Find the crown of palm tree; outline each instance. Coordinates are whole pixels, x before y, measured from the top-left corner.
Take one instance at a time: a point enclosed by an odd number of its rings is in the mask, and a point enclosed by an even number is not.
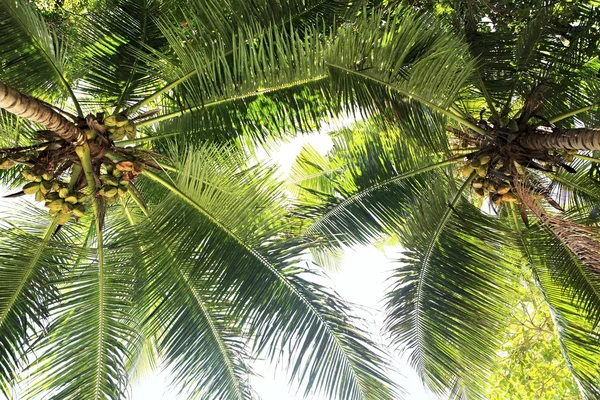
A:
[[[2,181],[15,187],[15,195],[33,194],[48,210],[29,206],[5,221],[0,238],[0,386],[6,394],[26,375],[26,396],[47,395],[58,398],[121,398],[127,393],[127,377],[142,360],[159,358],[172,368],[174,383],[195,398],[252,398],[248,361],[258,353],[275,360],[282,348],[291,374],[306,393],[342,399],[387,399],[397,395],[387,376],[385,355],[360,329],[347,304],[322,283],[316,270],[299,266],[308,249],[322,261],[340,245],[368,243],[385,235],[396,235],[405,250],[388,297],[388,328],[396,344],[406,346],[425,383],[433,390],[456,397],[482,397],[502,327],[511,309],[520,266],[530,267],[552,311],[565,357],[585,396],[598,398],[599,253],[595,211],[599,198],[597,166],[593,151],[600,150],[600,131],[593,129],[598,91],[598,58],[586,50],[595,42],[596,10],[585,4],[573,8],[566,20],[549,18],[544,6],[526,23],[495,31],[458,22],[452,29],[432,17],[371,2],[329,1],[106,1],[65,19],[47,19],[25,1],[1,0],[0,5],[0,106],[10,113],[2,113]],[[324,120],[346,113],[360,113],[365,123],[337,135],[334,149],[327,157],[305,150],[294,169],[294,192],[300,203],[291,211],[283,186],[268,167],[251,164],[239,147],[252,148],[273,137],[318,129]]]

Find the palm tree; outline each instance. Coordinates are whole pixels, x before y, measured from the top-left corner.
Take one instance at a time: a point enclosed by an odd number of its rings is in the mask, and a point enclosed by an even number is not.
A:
[[[387,376],[386,356],[366,334],[348,306],[323,281],[318,269],[305,263],[306,239],[295,235],[297,220],[289,211],[282,185],[274,176],[276,171],[264,164],[252,165],[240,145],[251,149],[270,137],[318,128],[320,121],[347,109],[332,92],[324,56],[338,26],[352,26],[357,14],[371,11],[351,1],[211,1],[184,2],[151,0],[104,1],[88,10],[54,14],[50,24],[30,1],[4,0],[0,2],[0,98],[1,182],[13,189],[7,198],[35,195],[36,202],[8,211],[0,224],[0,388],[8,398],[16,385],[24,398],[97,399],[126,397],[129,376],[160,359],[172,373],[173,383],[190,398],[225,399],[252,399],[250,360],[259,356],[284,363],[302,392],[340,399],[393,399],[397,390]]]
[[[291,181],[300,203],[297,213],[306,218],[300,232],[308,239],[321,241],[313,251],[324,262],[342,246],[390,240],[405,249],[393,274],[391,291],[387,294],[387,329],[394,343],[405,351],[427,386],[439,394],[451,398],[485,398],[485,387],[505,327],[516,304],[521,268],[528,269],[551,311],[563,354],[584,398],[600,398],[600,287],[599,174],[600,129],[596,128],[600,65],[597,54],[598,10],[589,4],[570,4],[568,10],[559,2],[540,2],[525,21],[495,29],[490,23],[472,21],[466,1],[463,8],[457,7],[445,29],[428,17],[380,15],[338,32],[338,41],[328,51],[327,65],[338,89],[368,112],[363,123],[335,134],[333,150],[324,157],[309,147],[298,158]]]

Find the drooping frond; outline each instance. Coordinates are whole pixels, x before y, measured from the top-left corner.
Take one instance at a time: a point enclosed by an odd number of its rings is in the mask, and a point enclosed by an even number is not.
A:
[[[77,397],[96,400],[123,397],[127,389],[126,361],[129,356],[127,344],[133,341],[137,329],[132,323],[131,312],[134,293],[134,273],[136,262],[131,253],[119,243],[125,221],[107,222],[100,242],[103,246],[101,251],[93,247],[88,250],[84,244],[79,254],[75,248],[76,261],[66,266],[67,271],[59,282],[61,299],[53,308],[53,320],[48,328],[49,334],[34,347],[38,359],[30,367],[31,380],[27,382],[26,393],[31,396],[51,394],[53,398],[62,399]],[[80,241],[84,243],[88,231],[84,230]]]
[[[3,212],[0,234],[0,390],[7,398],[11,398],[11,390],[21,369],[26,365],[29,348],[36,335],[40,333],[49,322],[51,304],[57,300],[58,292],[55,283],[61,272],[58,266],[70,256],[68,247],[56,242],[65,236],[51,237],[57,224],[36,208],[23,209],[18,219]]]
[[[437,185],[436,189],[421,193],[422,201],[416,205],[398,235],[405,253],[393,276],[394,283],[388,298],[387,326],[396,345],[405,346],[410,362],[417,370],[426,385],[436,393],[455,392],[456,398],[483,398],[485,383],[499,344],[499,332],[505,319],[510,313],[515,273],[505,238],[506,230],[497,219],[484,215],[459,194],[448,197],[448,192]]]
[[[297,213],[309,219],[303,223],[302,233],[308,239],[318,239],[316,243],[323,239],[331,243],[339,243],[347,245],[367,244],[380,238],[384,235],[395,234],[402,223],[402,216],[418,201],[421,192],[427,188],[428,182],[442,176],[439,172],[444,166],[452,163],[437,155],[432,156],[422,150],[410,146],[402,140],[405,131],[391,128],[385,132],[375,125],[365,124],[343,131],[334,141],[333,149],[326,159],[318,163],[312,163],[311,169],[321,170],[322,175],[314,178],[310,175],[315,173],[307,169],[308,177],[304,178],[298,177],[300,189],[299,198],[301,206]]]
[[[227,301],[229,314],[239,328],[251,335],[258,353],[266,352],[274,360],[281,349],[289,363],[291,377],[308,393],[321,393],[329,398],[350,399],[386,399],[392,396],[391,384],[385,377],[380,351],[352,321],[348,307],[337,296],[315,281],[314,273],[299,267],[299,252],[303,246],[278,234],[285,225],[285,210],[282,206],[281,184],[272,180],[270,172],[261,167],[239,171],[238,157],[225,147],[209,146],[189,153],[178,165],[181,172],[174,182],[154,174],[145,174],[172,193],[154,213],[146,229],[149,243],[160,241],[172,251],[172,265],[185,265],[191,283],[199,284],[200,294],[209,293],[207,310],[211,310],[210,304]],[[160,265],[165,254],[152,253],[150,261]],[[193,369],[181,369],[181,374],[188,380]]]
[[[421,15],[406,11],[386,13],[373,13],[340,29],[332,46],[327,49],[326,62],[335,87],[342,103],[352,111],[358,103],[364,112],[380,112],[394,120],[402,121],[407,113],[418,113],[419,107],[406,111],[413,101],[426,108],[465,124],[469,123],[458,114],[449,110],[472,74],[474,65],[465,42],[427,15]],[[440,138],[421,130],[420,143],[426,143],[428,139],[439,145]],[[415,115],[412,120],[419,120]]]
[[[161,242],[156,242],[148,249],[140,243],[132,240],[131,245],[138,247],[139,259],[149,258],[155,262],[140,265],[143,276],[144,287],[138,294],[136,314],[142,322],[143,334],[139,336],[146,348],[142,350],[142,357],[149,351],[156,354],[171,371],[172,382],[187,398],[251,400],[252,392],[248,380],[250,374],[248,349],[239,330],[234,328],[234,322],[227,313],[227,301],[213,302],[210,284],[204,284],[201,277],[196,274],[192,277],[194,266],[193,260],[178,264],[171,248],[163,246]],[[137,231],[131,230],[131,236],[146,236],[143,230]],[[144,228],[148,223],[140,225]]]

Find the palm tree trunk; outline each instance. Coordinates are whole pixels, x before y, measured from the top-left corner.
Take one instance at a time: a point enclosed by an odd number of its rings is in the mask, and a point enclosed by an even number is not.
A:
[[[40,124],[63,139],[69,142],[83,143],[85,137],[83,133],[79,128],[56,111],[46,105],[41,101],[21,93],[16,90],[9,87],[0,81],[0,107],[14,114]]]
[[[566,130],[556,130],[552,133],[528,133],[522,136],[518,139],[520,144],[525,148],[532,150],[548,150],[553,149],[557,150],[561,149],[574,150],[600,150],[600,129],[596,128],[589,129],[587,128],[574,128]]]
[[[600,254],[597,247],[600,243],[600,232],[589,226],[585,226],[577,223],[546,212],[539,202],[523,184],[520,183],[516,185],[517,192],[521,200],[536,216],[544,227],[554,234],[556,238],[560,240],[582,264],[588,268],[589,272],[600,278]]]

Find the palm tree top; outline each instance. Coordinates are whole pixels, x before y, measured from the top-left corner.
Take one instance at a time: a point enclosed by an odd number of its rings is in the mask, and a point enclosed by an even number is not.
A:
[[[191,2],[122,0],[97,3],[71,13],[40,9],[22,0],[0,0],[1,182],[15,188],[14,195],[33,195],[48,208],[43,213],[34,207],[4,227],[0,236],[0,335],[8,345],[0,350],[0,387],[6,393],[25,376],[31,376],[25,392],[30,397],[47,394],[57,398],[124,398],[128,377],[141,359],[159,358],[173,369],[173,383],[198,398],[252,399],[250,362],[257,353],[285,361],[291,376],[308,396],[319,392],[332,399],[388,399],[398,394],[387,375],[387,355],[366,335],[348,305],[319,278],[318,268],[303,267],[307,250],[321,261],[344,246],[395,237],[405,250],[387,297],[387,329],[432,390],[456,397],[482,398],[504,324],[515,302],[520,267],[527,267],[551,309],[565,358],[584,396],[598,395],[597,334],[600,298],[597,219],[592,214],[599,201],[597,165],[600,137],[597,127],[598,57],[588,49],[597,42],[597,12],[592,3],[569,5],[554,1],[509,21],[499,1],[428,12],[397,7],[387,1],[203,1]],[[340,115],[360,116],[364,123],[334,134],[335,146],[328,155],[304,151],[295,166],[294,205],[270,168],[252,163],[248,156],[268,140],[315,130]]]

